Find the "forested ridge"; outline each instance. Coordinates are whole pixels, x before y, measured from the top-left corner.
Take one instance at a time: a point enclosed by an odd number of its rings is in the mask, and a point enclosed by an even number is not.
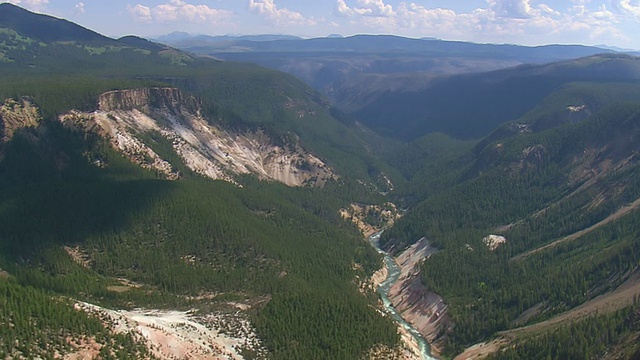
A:
[[[73,133],[57,124],[46,122],[38,128],[21,131],[6,145],[1,168],[3,183],[1,195],[2,258],[0,267],[9,273],[17,288],[32,286],[52,293],[116,307],[146,306],[177,307],[199,306],[184,299],[183,295],[221,293],[249,299],[268,296],[269,300],[254,313],[257,328],[275,358],[354,358],[366,353],[375,343],[394,347],[398,341],[395,326],[372,308],[373,297],[366,298],[357,289],[354,275],[364,278],[380,266],[380,258],[352,226],[342,221],[334,210],[344,203],[338,190],[335,197],[327,196],[329,189],[290,189],[283,185],[247,182],[241,189],[231,184],[195,178],[174,182],[155,179],[153,174],[134,167],[98,140],[95,147],[88,148],[80,133]],[[87,268],[75,263],[63,249],[62,245],[82,248],[90,264]],[[118,284],[115,278],[124,278],[146,286],[122,293],[110,291],[109,286]],[[101,159],[109,159],[109,167],[102,169],[92,166],[81,151],[101,152]],[[64,154],[70,163],[62,171],[51,163],[50,154]],[[55,136],[66,137],[68,141],[59,144]],[[294,342],[306,345],[292,348]],[[354,263],[361,269],[354,273]],[[86,330],[95,337],[100,334]]]
[[[563,327],[534,336],[525,339],[515,346],[489,357],[493,359],[578,359],[601,358],[608,355],[612,357],[636,359],[640,356],[640,352],[635,345],[638,339],[637,334],[640,324],[640,314],[637,300],[633,307],[605,315],[597,314],[586,320],[569,324]]]
[[[440,79],[425,101],[425,92],[392,94],[360,114],[390,115],[378,130],[404,123],[390,132],[411,142],[389,139],[364,127],[358,118],[342,113],[295,77],[252,65],[196,57],[165,46],[133,38],[110,40],[66,22],[65,28],[75,39],[49,39],[39,26],[14,27],[0,21],[0,99],[9,107],[32,105],[38,118],[6,133],[7,122],[1,118],[0,161],[0,357],[49,358],[74,351],[78,342],[99,342],[102,358],[153,358],[136,333],[114,333],[105,320],[72,308],[77,300],[115,309],[150,308],[210,311],[239,301],[249,309],[242,315],[251,321],[269,359],[359,359],[378,348],[397,349],[399,338],[396,325],[380,312],[377,295],[362,283],[382,266],[380,256],[338,212],[354,204],[383,204],[390,199],[403,210],[403,218],[385,232],[380,243],[395,254],[424,236],[439,250],[421,266],[421,281],[427,288],[443,297],[454,325],[443,356],[455,356],[466,347],[518,328],[550,320],[636,278],[640,268],[639,228],[640,170],[638,159],[640,112],[636,57],[603,55],[567,62]],[[139,135],[185,176],[174,182],[130,162],[98,133],[65,126],[57,118],[73,109],[89,113],[97,109],[97,98],[106,91],[172,86],[198,101],[198,113],[223,129],[263,131],[282,147],[301,144],[334,169],[337,175],[322,188],[286,186],[247,175],[235,178],[236,184],[209,180],[189,170],[169,141],[153,131]],[[638,356],[638,301],[631,307],[615,309],[537,332],[513,336],[507,348],[494,354],[498,358],[591,358],[614,352],[626,357]],[[492,250],[482,240],[492,234],[504,236],[507,242]],[[400,105],[417,101],[422,105],[395,112],[388,105],[400,96]],[[245,356],[257,355],[246,347]]]
[[[368,153],[361,139],[345,124],[332,117],[330,106],[315,92],[291,76],[247,64],[224,63],[210,59],[200,59],[164,46],[135,47],[133,41],[84,41],[82,35],[64,43],[41,37],[36,28],[27,35],[11,28],[0,29],[0,98],[28,102],[38,111],[37,124],[20,128],[4,139],[0,151],[0,261],[3,310],[1,355],[28,358],[73,352],[72,341],[95,341],[113,350],[100,356],[123,358],[151,357],[135,335],[116,335],[100,320],[71,308],[74,301],[85,301],[109,308],[200,309],[223,307],[231,300],[251,303],[248,316],[271,359],[359,359],[376,346],[396,347],[399,342],[396,326],[379,312],[373,291],[361,291],[361,282],[381,266],[381,258],[354,227],[339,216],[338,211],[353,201],[374,202],[382,200],[376,183],[385,164]],[[162,180],[157,174],[134,165],[98,134],[66,127],[56,119],[71,110],[96,111],[98,95],[110,90],[143,88],[169,85],[199,98],[203,117],[227,129],[261,129],[283,145],[301,143],[334,167],[341,177],[322,188],[292,188],[276,183],[262,182],[250,176],[237,178],[239,185],[208,180],[182,169],[186,176],[179,181]],[[159,142],[157,134],[149,133],[155,149],[169,158],[173,152],[170,143]],[[32,328],[33,317],[42,318],[35,332]],[[72,24],[71,33],[85,34],[84,30]]]
[[[550,97],[527,116],[507,125],[463,155],[440,168],[445,173],[410,180],[409,187],[429,186],[434,179],[450,179],[448,187],[436,192],[423,191],[425,200],[416,204],[395,226],[384,234],[385,246],[400,249],[425,235],[441,250],[423,264],[422,281],[428,288],[444,297],[456,326],[449,338],[448,351],[453,354],[500,331],[545,320],[615,288],[640,268],[640,261],[637,223],[640,212],[633,209],[609,221],[605,219],[640,197],[639,169],[634,154],[638,144],[637,125],[640,121],[640,108],[634,97],[638,90],[637,85],[601,84],[590,85],[582,83],[569,86]],[[519,255],[587,228],[599,222],[603,223],[570,241],[523,256]],[[488,234],[500,234],[508,240],[493,252],[482,241]],[[590,112],[577,119],[567,111],[568,105],[584,105]],[[550,355],[555,359],[571,353],[570,358],[580,358],[575,351],[562,353],[557,349]],[[623,336],[614,335],[606,346],[615,345]],[[526,355],[517,351],[507,352],[509,358]],[[571,332],[586,331],[587,327],[577,326]],[[559,340],[558,334],[543,339],[550,341]],[[525,318],[520,317],[526,310],[530,310]]]

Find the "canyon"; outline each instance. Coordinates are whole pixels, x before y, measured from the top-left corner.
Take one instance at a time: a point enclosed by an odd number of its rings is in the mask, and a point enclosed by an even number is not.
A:
[[[171,180],[183,177],[185,173],[180,167],[202,176],[237,183],[236,178],[241,175],[252,174],[263,180],[278,181],[290,186],[323,186],[327,181],[338,178],[333,170],[322,160],[305,149],[297,138],[288,142],[283,139],[276,139],[264,129],[238,130],[228,129],[210,120],[202,113],[199,100],[193,96],[185,95],[177,88],[143,88],[106,92],[99,97],[97,110],[93,112],[72,111],[59,117],[60,121],[68,127],[95,132],[108,139],[112,146],[134,162]]]

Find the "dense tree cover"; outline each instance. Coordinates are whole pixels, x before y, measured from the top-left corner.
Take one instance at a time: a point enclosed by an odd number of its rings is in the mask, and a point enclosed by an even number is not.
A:
[[[579,304],[620,284],[639,264],[640,245],[637,226],[640,214],[637,209],[574,240],[522,258],[517,255],[592,226],[640,197],[639,169],[635,160],[626,160],[638,145],[637,124],[640,120],[640,107],[635,103],[619,103],[609,106],[614,96],[604,100],[599,96],[605,91],[627,91],[629,86],[599,85],[590,93],[584,83],[575,88],[596,99],[603,104],[600,111],[580,122],[560,121],[551,129],[512,134],[484,144],[484,148],[460,157],[462,165],[450,164],[439,177],[454,179],[441,191],[432,193],[425,189],[426,199],[411,209],[382,239],[388,248],[400,249],[425,235],[442,250],[424,263],[422,275],[425,285],[445,298],[456,326],[449,339],[448,351],[453,353],[500,330],[545,319]],[[481,242],[485,236],[498,233],[507,237],[507,244],[492,252]],[[530,318],[518,319],[524,311],[534,307],[538,309]],[[415,186],[423,179],[414,177]],[[534,118],[528,124],[538,123]]]
[[[299,144],[325,160],[343,176],[341,182],[359,179],[385,190],[386,183],[378,180],[381,173],[391,173],[387,164],[372,155],[353,124],[349,125],[334,119],[328,102],[313,90],[292,76],[250,64],[222,62],[207,58],[194,58],[172,49],[154,51],[135,48],[126,43],[99,47],[85,46],[81,43],[40,43],[7,29],[0,31],[0,37],[6,37],[0,52],[13,61],[0,64],[0,75],[4,76],[0,88],[0,99],[30,96],[41,109],[45,118],[52,118],[73,109],[91,111],[96,109],[98,95],[106,91],[151,86],[175,86],[190,94],[196,95],[202,103],[203,113],[210,121],[232,128],[260,129],[282,144]],[[17,45],[7,48],[12,41]]]
[[[137,341],[130,333],[118,334],[113,334],[105,328],[99,319],[95,317],[74,309],[70,302],[54,294],[29,286],[20,285],[13,278],[0,278],[0,358],[31,358],[54,359],[56,353],[61,354],[73,350],[72,342],[77,343],[93,340],[102,345],[101,352],[102,359],[130,359],[153,358],[146,348]]]
[[[0,192],[0,265],[14,276],[19,284],[112,306],[194,306],[181,296],[208,293],[226,293],[248,298],[269,297],[269,301],[254,313],[256,324],[274,358],[323,358],[350,359],[362,355],[375,344],[395,345],[398,340],[395,326],[372,307],[372,300],[358,292],[355,276],[366,277],[381,265],[379,256],[352,226],[339,218],[336,210],[347,202],[341,190],[303,188],[295,189],[245,178],[243,189],[230,184],[194,177],[180,181],[164,181],[126,161],[108,147],[104,140],[68,130],[57,123],[45,121],[39,128],[21,130],[5,147],[4,159],[0,164],[0,178],[3,186]],[[118,276],[145,285],[142,289],[118,293],[108,290]],[[77,264],[60,248],[64,245],[78,246],[90,261],[90,269]],[[97,157],[103,159],[104,168],[96,167],[91,160]],[[287,345],[298,342],[298,348]]]
[[[634,339],[633,332],[640,331],[640,314],[638,305],[611,314],[601,315],[595,315],[584,320],[573,322],[554,330],[550,330],[542,334],[523,339],[516,346],[508,348],[493,355],[490,359],[576,359],[590,359],[601,358],[609,353],[620,358],[632,358],[637,359],[640,354],[640,349]]]
[[[387,91],[381,91],[379,95],[373,94],[375,101],[362,97],[362,106],[353,113],[368,126],[380,133],[395,138],[411,141],[433,132],[442,132],[457,138],[476,139],[484,137],[503,123],[523,116],[560,87],[571,82],[623,82],[637,84],[640,78],[638,69],[640,65],[635,57],[619,54],[601,54],[574,60],[540,65],[525,65],[496,71],[445,76],[429,80],[418,86],[397,86]]]
[[[595,83],[573,82],[563,85],[546,98],[532,110],[516,121],[508,122],[500,126],[478,143],[474,150],[476,153],[480,152],[493,142],[516,135],[523,131],[529,131],[538,132],[568,123],[579,123],[613,103],[637,101],[640,96],[640,86],[636,83]]]
[[[46,119],[53,119],[57,116],[65,113],[72,109],[77,109],[83,111],[93,111],[97,109],[98,95],[111,90],[152,86],[161,86],[166,84],[159,81],[122,78],[106,78],[77,75],[52,75],[30,76],[9,74],[3,75],[3,81],[0,87],[0,99],[17,98],[27,97],[34,101]]]
[[[18,131],[10,142],[3,145],[0,173],[0,266],[10,272],[19,286],[31,286],[39,290],[116,307],[139,306],[185,308],[204,305],[190,300],[189,295],[216,294],[221,298],[266,299],[250,313],[273,358],[352,359],[361,356],[376,344],[395,345],[399,339],[394,324],[374,309],[375,295],[359,293],[357,282],[381,266],[380,257],[351,225],[341,219],[336,211],[354,201],[369,203],[382,202],[384,162],[375,158],[348,124],[334,119],[326,101],[295,78],[253,65],[230,63],[192,57],[171,49],[135,48],[130,41],[105,44],[76,42],[42,42],[6,29],[0,31],[1,99],[27,97],[38,106],[44,119],[40,127]],[[186,178],[175,182],[159,180],[154,173],[140,169],[112,150],[104,138],[63,128],[54,118],[72,109],[91,111],[97,109],[97,97],[107,90],[171,85],[199,98],[203,114],[208,120],[231,129],[260,129],[285,146],[300,144],[329,163],[341,177],[323,189],[291,188],[275,183],[263,183],[249,176],[238,179],[243,188],[204,179],[190,172],[176,156],[170,144],[153,132],[146,134],[156,151],[175,165]],[[88,268],[74,261],[62,246],[76,247],[88,263]],[[122,287],[117,278],[124,278],[142,285],[120,293],[109,289],[116,285]]]

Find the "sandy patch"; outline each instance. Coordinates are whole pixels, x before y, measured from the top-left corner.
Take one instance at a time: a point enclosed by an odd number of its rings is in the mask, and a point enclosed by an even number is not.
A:
[[[467,359],[482,359],[508,345],[514,340],[521,337],[540,334],[570,323],[573,321],[578,321],[597,314],[604,314],[616,311],[632,305],[635,297],[640,296],[640,271],[637,269],[626,281],[613,291],[599,296],[573,309],[558,315],[554,318],[531,325],[500,332],[495,340],[476,344],[466,349],[462,354],[454,358],[460,360]]]
[[[241,353],[242,349],[249,349],[264,355],[264,351],[250,323],[238,314],[223,314],[219,313],[196,316],[193,312],[138,309],[130,311],[120,310],[110,310],[80,301],[76,307],[89,312],[98,314],[114,331],[119,333],[133,331],[141,336],[154,356],[160,359],[200,359],[207,360],[230,359],[243,359]]]
[[[523,253],[512,258],[513,261],[520,261],[532,255],[556,246],[562,243],[572,241],[609,223],[620,218],[621,217],[640,207],[640,199],[636,199],[635,201],[621,208],[617,211],[599,222],[589,227],[545,245]]]
[[[448,314],[448,308],[443,299],[437,294],[427,290],[420,280],[420,267],[424,260],[438,250],[431,246],[426,238],[422,238],[397,257],[396,261],[401,269],[401,274],[398,280],[392,287],[389,293],[389,297],[394,307],[401,313],[402,317],[423,335],[430,342],[432,354],[437,356],[441,353],[447,333],[451,330],[453,325]]]

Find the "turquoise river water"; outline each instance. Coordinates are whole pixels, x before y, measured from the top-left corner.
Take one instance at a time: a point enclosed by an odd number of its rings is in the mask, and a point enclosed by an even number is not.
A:
[[[379,241],[382,233],[380,232],[369,237],[369,241],[377,250],[380,253],[384,256],[384,262],[388,272],[387,278],[379,286],[377,290],[383,302],[384,307],[387,313],[398,323],[407,330],[416,341],[419,347],[422,360],[435,360],[430,351],[430,346],[427,340],[410,324],[404,319],[393,305],[388,295],[391,288],[397,281],[401,272],[399,267],[395,260],[386,252],[379,247]]]

